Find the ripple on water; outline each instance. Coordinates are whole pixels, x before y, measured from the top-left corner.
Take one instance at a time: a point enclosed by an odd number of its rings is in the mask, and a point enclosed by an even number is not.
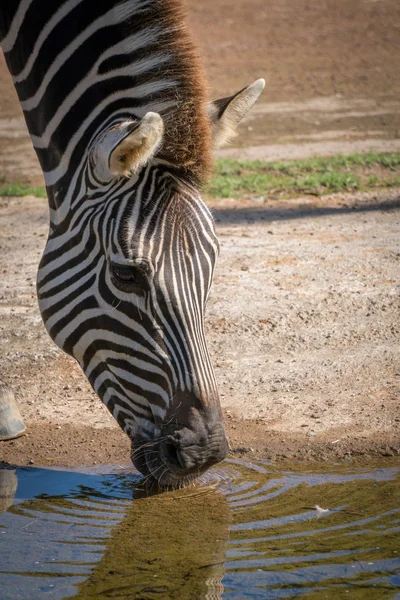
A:
[[[253,464],[230,460],[203,476],[198,484],[184,490],[148,496],[139,486],[140,478],[131,468],[109,467],[81,470],[22,468],[0,470],[0,600],[52,598],[196,599],[240,599],[321,598],[373,600],[400,598],[400,562],[399,551],[400,507],[399,468],[385,465],[365,468],[334,466],[318,469],[295,465],[290,469],[264,463]]]

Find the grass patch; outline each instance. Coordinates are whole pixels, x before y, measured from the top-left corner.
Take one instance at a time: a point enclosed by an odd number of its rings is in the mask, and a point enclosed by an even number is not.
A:
[[[340,192],[349,192],[357,190],[368,190],[380,188],[400,187],[400,153],[370,153],[292,161],[273,162],[255,161],[241,161],[230,159],[217,159],[216,164],[216,172],[210,185],[206,191],[208,197],[221,198],[258,197],[262,196],[286,198],[301,195],[321,195]],[[0,182],[0,196],[22,196],[31,195],[46,198],[46,190],[43,186],[34,187],[16,183]]]
[[[0,184],[0,196],[14,196],[18,197],[30,195],[45,198],[47,197],[46,191],[43,186],[33,187],[24,185],[22,184],[14,183],[12,184]]]
[[[233,198],[265,195],[287,197],[304,194],[321,195],[343,191],[365,190],[375,188],[384,188],[400,185],[400,153],[370,153],[368,154],[355,154],[325,158],[313,158],[305,160],[278,162],[250,161],[240,161],[229,159],[218,159],[216,165],[216,173],[207,191],[208,195],[212,197],[229,197]]]

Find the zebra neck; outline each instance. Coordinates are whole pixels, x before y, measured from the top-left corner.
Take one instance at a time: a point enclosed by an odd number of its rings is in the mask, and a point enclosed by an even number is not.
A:
[[[83,169],[91,141],[112,122],[134,116],[141,117],[149,111],[159,112],[165,120],[165,137],[159,155],[197,181],[206,178],[211,160],[211,139],[210,128],[205,112],[206,94],[202,74],[193,44],[183,22],[182,3],[178,0],[103,0],[97,3],[90,0],[53,0],[47,3],[40,0],[20,0],[5,5],[0,12],[0,36],[7,63],[11,71],[32,140],[43,170],[50,199],[65,194],[75,173]]]

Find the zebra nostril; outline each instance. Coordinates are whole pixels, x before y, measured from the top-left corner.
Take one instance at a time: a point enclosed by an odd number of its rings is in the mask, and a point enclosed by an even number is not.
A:
[[[163,457],[169,465],[180,469],[184,466],[182,462],[178,447],[174,444],[170,442],[165,442],[163,446]]]

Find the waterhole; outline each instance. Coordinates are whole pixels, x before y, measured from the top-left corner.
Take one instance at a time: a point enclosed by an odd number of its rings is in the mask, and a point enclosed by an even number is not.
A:
[[[163,600],[168,599],[276,599],[280,598],[390,600],[400,599],[400,509],[399,468],[392,464],[365,467],[334,465],[318,469],[299,465],[286,466],[263,463],[252,464],[231,460],[210,472],[192,487],[173,492],[151,493],[132,469],[118,466],[81,470],[0,467],[0,599],[5,600],[50,598]]]

